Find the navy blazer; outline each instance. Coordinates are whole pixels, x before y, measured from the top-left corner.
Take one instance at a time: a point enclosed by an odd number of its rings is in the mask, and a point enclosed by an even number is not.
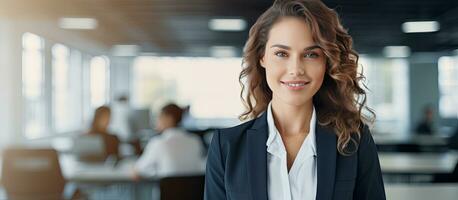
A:
[[[267,148],[266,144],[268,136],[267,111],[263,113],[260,117],[237,126],[217,131],[214,135],[209,149],[205,179],[205,200],[268,200],[267,183]],[[377,200],[386,199],[380,166],[375,144],[366,125],[362,130],[358,150],[349,156],[343,156],[338,153],[336,148],[337,136],[332,130],[316,123],[317,162],[317,187],[316,200],[349,200],[353,199],[362,200]]]

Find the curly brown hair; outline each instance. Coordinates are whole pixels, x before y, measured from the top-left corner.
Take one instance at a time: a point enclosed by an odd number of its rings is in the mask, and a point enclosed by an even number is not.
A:
[[[267,83],[265,70],[260,64],[260,60],[263,56],[271,27],[282,17],[297,17],[305,20],[311,30],[313,39],[323,51],[326,57],[326,70],[323,84],[313,98],[313,103],[316,109],[318,122],[322,125],[333,129],[338,136],[337,149],[341,155],[348,155],[356,151],[362,128],[365,123],[373,123],[376,114],[366,106],[366,98],[365,85],[361,82],[366,78],[357,72],[359,56],[352,46],[352,38],[343,27],[336,12],[318,0],[276,0],[272,6],[260,16],[250,30],[248,39],[244,48],[243,69],[239,77],[239,81],[242,87],[241,97],[247,110],[240,116],[241,120],[253,119],[266,110],[269,103],[272,99],[272,92]],[[349,143],[353,143],[356,148],[349,148]],[[367,115],[363,114],[363,109],[368,110]]]

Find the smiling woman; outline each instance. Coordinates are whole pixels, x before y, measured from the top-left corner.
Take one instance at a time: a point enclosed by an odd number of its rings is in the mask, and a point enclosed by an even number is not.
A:
[[[244,68],[239,77],[243,90],[241,94],[247,109],[239,118],[251,120],[238,126],[217,131],[210,146],[207,163],[205,199],[285,199],[290,200],[313,199],[386,199],[376,148],[366,123],[372,123],[374,116],[363,116],[362,110],[366,109],[373,114],[366,106],[366,93],[360,81],[365,77],[357,73],[358,55],[353,49],[351,37],[342,26],[336,13],[317,0],[277,0],[268,10],[261,15],[250,30],[249,37],[244,50],[243,64]]]
[[[260,60],[260,65],[266,70],[267,82],[269,87],[277,98],[272,99],[272,104],[278,104],[275,100],[280,99],[290,104],[299,106],[306,101],[311,101],[313,96],[318,90],[322,84],[324,76],[326,61],[322,51],[319,46],[315,44],[312,38],[312,34],[305,21],[299,18],[293,17],[283,17],[272,27],[269,33],[270,37],[266,45],[266,49],[265,53]]]

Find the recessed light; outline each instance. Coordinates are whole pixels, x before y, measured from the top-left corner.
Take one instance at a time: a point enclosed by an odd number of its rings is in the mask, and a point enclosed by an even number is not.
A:
[[[439,30],[440,29],[440,25],[439,22],[435,21],[413,21],[411,22],[406,22],[402,24],[402,29],[404,33],[418,33],[431,32],[435,32]]]
[[[245,30],[246,26],[246,21],[242,19],[211,19],[208,25],[211,30],[218,31],[241,31]]]
[[[94,29],[98,26],[98,23],[96,19],[92,18],[60,18],[59,21],[59,27],[63,28],[64,29],[81,29],[85,30]]]

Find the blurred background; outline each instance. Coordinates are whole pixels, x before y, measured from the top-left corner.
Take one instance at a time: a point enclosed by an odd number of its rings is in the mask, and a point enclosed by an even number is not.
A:
[[[135,176],[135,164],[151,140],[162,135],[156,126],[166,104],[175,103],[182,108],[180,127],[200,139],[203,149],[202,158],[205,163],[206,150],[213,130],[239,124],[238,116],[243,110],[238,79],[241,68],[242,51],[250,28],[260,14],[272,4],[269,0],[0,0],[0,157],[2,170],[0,199],[8,199],[32,192],[39,195],[60,194],[86,199],[168,199],[181,198],[166,195],[181,192],[199,199],[200,186],[188,194],[187,190],[202,183],[203,170],[170,179],[160,174]],[[455,199],[458,195],[458,153],[453,149],[458,149],[458,1],[452,0],[347,0],[322,0],[326,5],[336,10],[353,39],[355,48],[360,55],[360,70],[366,77],[365,84],[369,87],[368,104],[378,115],[372,130],[378,148],[388,199]],[[96,109],[102,106],[108,107],[110,111],[108,128],[93,134]],[[111,144],[101,132],[116,136],[116,152],[112,154],[107,149]],[[102,157],[98,159],[83,159],[89,157]]]

